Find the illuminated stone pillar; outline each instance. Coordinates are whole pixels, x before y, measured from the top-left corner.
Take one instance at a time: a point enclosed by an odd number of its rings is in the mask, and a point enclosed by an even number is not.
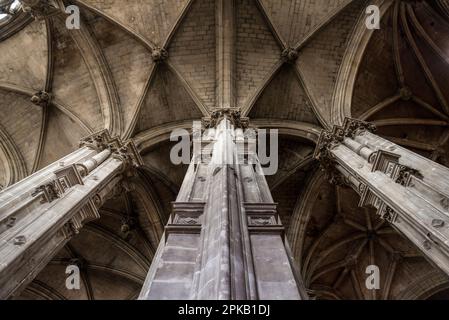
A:
[[[102,131],[83,140],[80,149],[0,192],[0,299],[5,299],[18,292],[33,280],[59,250],[88,222],[99,218],[98,210],[114,189],[118,187],[123,177],[130,173],[130,169],[141,164],[141,160],[132,142],[123,143],[119,138],[110,138],[108,131]]]
[[[347,185],[353,188],[360,196],[360,206],[374,207],[380,217],[386,220],[397,230],[417,246],[426,257],[447,274],[449,274],[449,169],[430,160],[395,144],[372,133],[376,128],[371,124],[352,119],[346,119],[343,127],[335,126],[331,132],[324,131],[321,136],[315,152],[315,157],[319,160],[333,182]]]
[[[173,206],[173,211],[162,240],[141,293],[140,299],[176,299],[213,300],[301,299],[285,246],[284,229],[281,223],[255,151],[255,138],[245,136],[243,131],[248,125],[248,119],[240,117],[239,112],[228,110],[216,111],[205,123],[207,130],[203,139],[199,143],[196,139],[202,130],[194,130],[194,138],[195,152],[177,199]]]

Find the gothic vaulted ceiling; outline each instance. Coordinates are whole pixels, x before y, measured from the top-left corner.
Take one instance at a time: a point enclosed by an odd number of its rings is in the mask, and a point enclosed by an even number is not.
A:
[[[373,299],[430,298],[449,288],[449,280],[425,260],[409,242],[370,211],[357,207],[357,196],[347,189],[329,185],[313,160],[312,153],[321,129],[340,123],[346,115],[374,122],[380,135],[447,166],[449,159],[449,1],[355,0],[234,0],[234,91],[236,104],[256,127],[280,129],[279,169],[276,175],[267,178],[284,224],[299,270],[311,295],[320,299]],[[217,104],[217,77],[216,0],[77,0],[63,3],[79,5],[81,12],[81,30],[67,30],[63,14],[36,20],[19,10],[0,20],[0,186],[8,186],[76,149],[81,137],[107,127],[112,133],[135,141],[146,164],[139,172],[142,182],[130,192],[106,203],[100,220],[90,224],[62,250],[22,294],[21,298],[44,299],[133,299],[137,297],[157,246],[186,169],[169,163],[170,133],[175,128],[191,128],[192,122],[210,114]],[[373,293],[364,289],[365,267],[376,263],[383,273],[381,290]],[[76,262],[82,271],[82,291],[68,291],[65,287],[65,265]],[[382,16],[380,30],[368,30],[365,25],[365,9],[370,3],[379,6]],[[30,98],[41,90],[50,94],[48,104],[33,103]]]

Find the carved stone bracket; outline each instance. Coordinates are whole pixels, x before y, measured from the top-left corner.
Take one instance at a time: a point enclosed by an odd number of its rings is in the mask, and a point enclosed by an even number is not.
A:
[[[203,118],[202,123],[203,121],[203,127],[207,129],[210,128],[215,128],[220,123],[222,119],[227,118],[233,124],[235,128],[247,129],[249,126],[249,118],[241,116],[241,112],[236,109],[221,109],[213,112],[210,118]]]
[[[422,175],[421,174],[418,170],[410,168],[406,166],[402,165],[398,165],[395,176],[395,182],[403,186],[408,186],[411,179],[411,176],[414,176],[420,179],[422,179]]]

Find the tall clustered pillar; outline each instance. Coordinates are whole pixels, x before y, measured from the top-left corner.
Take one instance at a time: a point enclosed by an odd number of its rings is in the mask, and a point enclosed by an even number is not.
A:
[[[111,138],[106,129],[83,140],[79,149],[65,157],[4,190],[0,194],[0,256],[2,257],[0,265],[0,299],[8,298],[31,282],[53,257],[70,239],[74,235],[78,233],[85,223],[99,218],[98,210],[115,189],[119,188],[121,181],[133,172],[133,168],[142,164],[139,154],[131,141],[123,143],[120,138]]]
[[[415,153],[399,146],[374,134],[375,127],[369,123],[347,118],[342,126],[335,126],[332,131],[324,131],[321,136],[315,152],[315,157],[319,160],[333,182],[350,186],[360,195],[360,207],[368,206],[377,209],[377,214],[384,219],[419,248],[426,257],[447,274],[449,274],[449,169]]]

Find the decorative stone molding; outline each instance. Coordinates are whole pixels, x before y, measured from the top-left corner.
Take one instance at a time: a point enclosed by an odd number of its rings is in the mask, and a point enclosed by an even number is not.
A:
[[[22,7],[23,11],[30,14],[34,19],[40,20],[47,19],[51,17],[62,13],[56,1],[52,0],[20,0]]]
[[[298,51],[294,48],[289,47],[285,49],[284,49],[281,55],[282,60],[287,63],[294,64],[298,58]]]
[[[395,182],[403,186],[408,186],[409,183],[412,175],[418,178],[422,178],[422,176],[418,170],[410,168],[406,166],[402,165],[398,165],[395,176]]]
[[[273,203],[244,203],[245,212],[247,217],[248,230],[252,233],[273,233],[280,234],[282,237],[284,234],[284,227],[283,227],[276,209],[277,204]]]
[[[72,217],[63,227],[61,231],[66,239],[69,239],[78,234],[84,225],[91,221],[99,219],[100,215],[95,205],[91,202],[90,202],[85,206]]]
[[[168,52],[165,48],[161,48],[157,47],[152,49],[151,55],[154,62],[158,64],[163,62],[169,57]]]
[[[372,133],[376,132],[377,129],[375,125],[369,122],[367,122],[352,118],[345,118],[343,125],[344,136],[347,137],[353,138],[357,135],[359,135],[367,131]]]
[[[41,90],[33,95],[31,99],[31,102],[36,105],[42,107],[46,107],[50,102],[51,98],[51,94]]]
[[[380,137],[370,132],[373,128],[365,123],[350,119],[345,121],[342,127],[334,127],[332,132],[323,132],[315,151],[315,158],[320,160],[322,167],[333,172],[337,172],[344,178],[344,182],[360,194],[359,206],[375,208],[378,216],[388,222],[419,248],[425,256],[447,274],[449,274],[449,233],[446,227],[449,208],[449,181],[449,169]]]
[[[33,193],[31,194],[34,198],[35,197],[42,194],[42,198],[41,203],[50,203],[59,198],[60,198],[60,193],[57,187],[56,186],[56,181],[52,181],[37,187]]]
[[[346,118],[342,126],[334,126],[331,131],[323,130],[318,141],[314,154],[314,158],[320,161],[321,167],[326,174],[329,180],[332,184],[341,185],[347,184],[347,180],[341,177],[337,170],[335,169],[333,156],[330,151],[335,147],[344,142],[346,137],[352,139],[356,136],[360,135],[367,131],[371,132],[375,132],[377,128],[373,124],[355,119],[350,118]],[[355,152],[359,154],[363,149],[369,150],[365,145],[359,145]],[[374,152],[370,152],[371,154],[369,161],[374,161]]]
[[[202,224],[201,217],[204,212],[205,203],[201,202],[172,202],[173,210],[169,222],[165,228],[166,239],[169,234],[176,233],[200,233]]]
[[[223,109],[217,110],[212,113],[210,118],[202,118],[203,125],[206,129],[211,128],[216,128],[219,123],[220,123],[222,119],[226,118],[230,120],[232,124],[236,128],[247,129],[249,126],[249,118],[241,116],[240,110],[236,109],[231,109],[227,108]]]
[[[79,146],[82,147],[88,147],[93,149],[99,152],[103,151],[107,149],[111,151],[113,157],[118,159],[123,162],[123,170],[125,171],[133,167],[137,167],[143,165],[143,161],[133,141],[131,140],[123,142],[120,137],[112,137],[107,129],[104,129],[89,136],[81,140]]]
[[[112,139],[107,129],[104,129],[88,136],[82,139],[79,144],[79,147],[86,147],[86,146],[95,150],[99,152],[107,148],[109,143]]]
[[[82,178],[75,165],[70,165],[59,170],[55,171],[56,179],[50,181],[42,185],[38,186],[35,190],[31,195],[34,197],[41,195],[42,197],[41,204],[50,203],[62,197],[63,194],[69,189],[76,185],[83,185]]]
[[[122,161],[124,166],[122,168],[123,172],[132,173],[130,170],[138,167],[143,165],[143,161],[135,145],[131,140],[125,143],[122,142],[121,139],[117,138],[110,142],[108,147],[111,151],[113,157]]]

